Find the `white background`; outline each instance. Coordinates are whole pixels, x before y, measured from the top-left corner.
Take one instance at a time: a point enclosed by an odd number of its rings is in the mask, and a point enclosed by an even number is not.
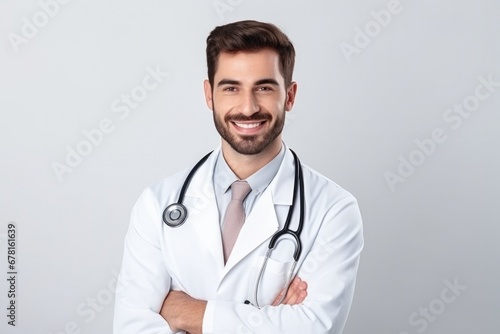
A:
[[[158,179],[190,166],[220,141],[203,98],[202,81],[206,76],[205,38],[215,26],[240,19],[256,19],[280,25],[293,41],[297,51],[295,79],[299,86],[296,106],[288,118],[284,138],[306,163],[356,195],[363,214],[366,243],[359,272],[357,288],[345,334],[496,333],[499,327],[500,273],[499,221],[500,209],[499,147],[500,67],[500,4],[495,0],[459,1],[402,0],[382,25],[374,18],[393,1],[266,1],[262,0],[180,1],[69,1],[47,16],[38,1],[0,0],[0,267],[7,273],[5,232],[10,221],[18,225],[16,328],[7,325],[7,280],[1,282],[1,333],[111,333],[114,278],[119,269],[130,211],[141,190]],[[138,93],[148,67],[169,73],[128,115],[113,112],[112,104],[135,89]],[[69,149],[86,146],[84,132],[93,130],[106,118],[114,128],[91,146],[78,164],[58,177],[53,164],[65,164]],[[465,102],[472,111],[464,117],[448,109]],[[475,97],[481,78],[494,80],[498,86],[478,88],[483,100]],[[397,175],[399,167],[403,175],[391,186],[386,178],[387,172]],[[430,144],[434,129],[441,129],[441,142]],[[462,286],[456,294],[447,289],[447,281]],[[401,167],[401,159],[414,162],[415,167]],[[38,24],[37,32],[26,28],[27,21]],[[415,141],[429,143],[425,154]]]

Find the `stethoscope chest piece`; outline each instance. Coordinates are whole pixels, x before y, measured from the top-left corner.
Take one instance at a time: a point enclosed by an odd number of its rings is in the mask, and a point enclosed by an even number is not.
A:
[[[169,205],[168,205],[165,209],[163,213],[163,220],[168,226],[173,227],[178,227],[182,225],[186,220],[187,216],[187,210],[185,206],[183,204],[179,203],[174,203]]]

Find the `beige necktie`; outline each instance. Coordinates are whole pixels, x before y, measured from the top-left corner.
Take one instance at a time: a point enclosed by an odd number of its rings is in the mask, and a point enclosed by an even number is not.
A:
[[[245,219],[245,214],[243,205],[243,201],[251,190],[251,188],[246,181],[235,181],[231,186],[231,200],[227,208],[224,219],[222,235],[224,256],[224,262],[226,262],[232,250]]]

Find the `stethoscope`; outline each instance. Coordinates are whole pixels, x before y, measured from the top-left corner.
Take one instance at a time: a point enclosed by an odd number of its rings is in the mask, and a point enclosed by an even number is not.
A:
[[[259,286],[263,276],[265,268],[273,250],[282,241],[284,236],[291,236],[294,242],[295,248],[293,256],[294,260],[289,271],[286,282],[283,288],[283,293],[277,305],[281,304],[285,297],[290,284],[293,278],[294,271],[302,250],[302,245],[300,239],[300,235],[303,227],[304,213],[304,186],[302,168],[299,160],[295,152],[290,149],[294,159],[295,168],[292,204],[289,209],[285,223],[282,229],[278,231],[271,237],[265,257],[258,274],[254,291],[255,306],[260,308],[258,301],[258,294]],[[178,201],[167,206],[163,213],[163,221],[170,227],[176,228],[184,224],[187,218],[187,209],[183,204],[185,193],[194,175],[199,168],[208,158],[213,151],[207,154],[195,164],[187,176],[182,186],[179,196]],[[290,229],[290,225],[296,201],[297,195],[300,190],[299,209],[299,222],[296,231]]]

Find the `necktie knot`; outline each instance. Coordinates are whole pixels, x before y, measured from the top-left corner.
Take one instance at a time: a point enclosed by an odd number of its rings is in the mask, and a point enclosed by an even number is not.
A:
[[[235,181],[231,186],[231,199],[234,200],[240,201],[242,202],[244,200],[251,190],[251,188],[249,184],[245,181]]]

